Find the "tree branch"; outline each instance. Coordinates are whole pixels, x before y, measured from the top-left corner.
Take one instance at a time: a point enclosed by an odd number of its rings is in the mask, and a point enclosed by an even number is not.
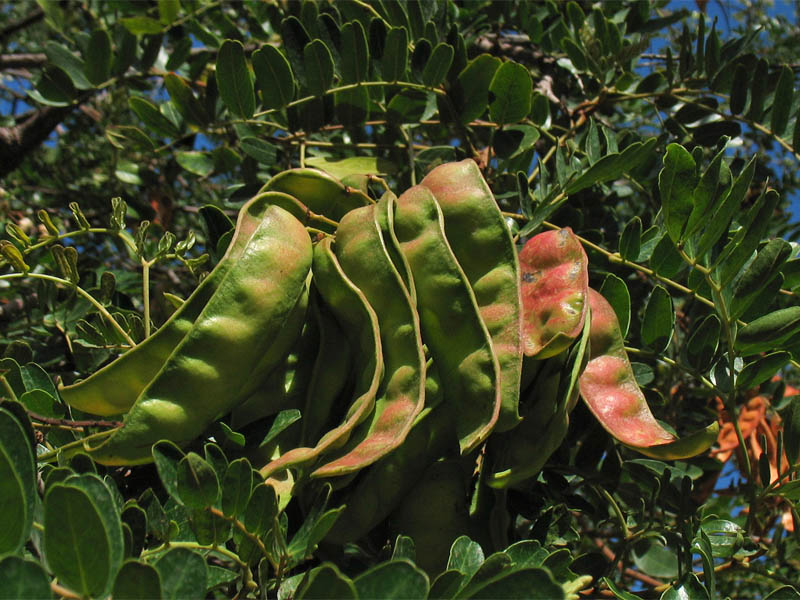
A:
[[[43,107],[15,126],[0,128],[0,177],[4,176],[18,167],[22,162],[27,154],[40,145],[49,135],[56,126],[74,109],[75,105],[63,107]]]
[[[44,17],[44,11],[40,8],[38,8],[28,15],[5,25],[0,31],[0,42],[4,41],[5,38],[33,23],[37,22]]]
[[[14,54],[6,54],[0,55],[0,70],[5,70],[10,69],[21,68],[25,69],[33,67],[40,67],[47,61],[47,57],[45,53],[16,53]]]

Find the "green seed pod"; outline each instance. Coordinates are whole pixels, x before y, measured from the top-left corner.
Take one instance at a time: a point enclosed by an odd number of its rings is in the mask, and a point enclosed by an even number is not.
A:
[[[296,198],[314,213],[338,221],[351,210],[373,203],[368,196],[356,188],[346,186],[330,175],[322,171],[309,168],[299,168],[285,171],[276,175],[267,182],[261,191],[271,191],[282,192]]]
[[[429,464],[441,456],[453,456],[459,452],[454,426],[455,420],[445,404],[441,403],[442,395],[434,365],[428,365],[425,387],[425,408],[416,419],[403,444],[364,471],[359,477],[345,499],[345,508],[325,539],[332,543],[341,544],[358,540],[387,518],[418,481],[421,466]]]
[[[345,276],[333,252],[331,238],[324,238],[314,247],[313,270],[315,284],[325,302],[347,333],[353,353],[354,364],[358,366],[357,378],[353,400],[341,424],[329,431],[313,446],[294,448],[264,466],[259,472],[266,478],[292,467],[313,461],[326,451],[337,448],[346,442],[355,427],[369,416],[374,409],[375,399],[384,370],[381,341],[377,317],[361,291]]]
[[[75,384],[59,388],[62,399],[71,406],[88,413],[104,416],[118,415],[128,411],[183,338],[187,335],[199,315],[228,273],[241,257],[250,240],[254,235],[269,204],[267,195],[252,200],[242,210],[231,242],[225,254],[216,266],[187,299],[156,332],[138,345],[86,379]]]
[[[457,421],[458,433],[462,453],[467,453],[484,441],[496,424],[502,399],[499,364],[493,349],[490,336],[482,319],[472,290],[445,237],[442,213],[431,192],[425,187],[416,185],[390,204],[394,204],[394,229],[402,251],[410,266],[417,292],[418,306],[424,338],[441,373],[446,402],[451,403],[459,416]]]
[[[502,402],[496,430],[505,431],[519,423],[518,405],[522,365],[520,271],[516,250],[511,235],[489,187],[475,162],[469,159],[464,161],[444,164],[434,168],[420,183],[430,190],[441,207],[447,239],[474,292],[481,316],[487,327],[500,368],[502,391]]]
[[[136,401],[119,429],[98,446],[88,449],[97,461],[104,464],[137,464],[151,461],[150,448],[159,439],[168,439],[178,444],[184,444],[196,438],[216,419],[228,412],[250,394],[271,369],[283,359],[299,334],[304,317],[296,313],[305,305],[312,254],[311,242],[302,224],[281,208],[271,205],[264,213],[240,258],[221,282],[217,291],[202,310],[195,323]],[[238,224],[248,221],[250,211],[259,209],[252,203],[244,207]]]
[[[375,214],[375,207],[371,205],[350,211],[341,221],[337,230],[335,253],[346,276],[362,291],[378,317],[382,343],[385,371],[382,394],[369,421],[365,422],[351,438],[341,455],[316,469],[311,476],[318,477],[345,474],[359,470],[377,460],[401,444],[423,406],[424,396],[425,362],[420,331],[419,319],[400,276],[389,257]]]

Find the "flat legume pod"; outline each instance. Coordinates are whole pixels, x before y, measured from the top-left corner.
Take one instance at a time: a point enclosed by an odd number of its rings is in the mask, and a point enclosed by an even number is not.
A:
[[[312,306],[312,313],[318,324],[319,339],[316,357],[310,374],[301,414],[301,444],[314,443],[324,433],[326,424],[330,421],[335,403],[345,387],[351,368],[351,356],[350,343],[332,313],[315,291],[317,299]]]
[[[171,353],[190,330],[194,322],[231,268],[239,258],[256,230],[269,203],[262,198],[252,200],[247,211],[242,211],[227,251],[213,270],[198,286],[189,297],[156,332],[136,346],[86,379],[72,385],[60,387],[59,391],[62,398],[70,406],[89,413],[104,416],[121,414],[129,410],[143,390],[161,368]]]
[[[523,422],[513,430],[491,436],[488,451],[489,461],[494,472],[486,478],[487,485],[497,488],[504,488],[515,485],[538,474],[552,454],[558,449],[567,433],[570,413],[577,399],[579,377],[587,364],[590,333],[590,318],[588,315],[581,338],[570,349],[543,361],[537,377],[521,406]]]
[[[362,424],[351,438],[341,455],[314,470],[312,476],[319,477],[345,474],[356,471],[376,461],[403,442],[415,418],[423,408],[424,398],[425,360],[422,345],[419,318],[406,289],[388,254],[377,219],[374,204],[351,211],[343,217],[337,229],[334,251],[345,274],[361,290],[378,317],[385,371],[382,393],[369,420]]]
[[[573,343],[583,329],[588,303],[588,260],[580,242],[568,227],[557,231],[549,231],[538,234],[529,240],[520,252],[521,288],[523,307],[523,347],[525,355],[538,358],[547,358],[558,354]]]
[[[458,435],[462,453],[469,452],[486,439],[497,421],[502,398],[499,367],[489,334],[483,321],[468,281],[451,250],[445,236],[442,213],[431,192],[426,187],[414,186],[394,201],[395,233],[411,269],[417,292],[419,314],[424,338],[439,369],[445,394],[445,401],[456,406]]]
[[[370,415],[374,408],[375,399],[384,371],[382,348],[377,316],[360,290],[346,277],[332,250],[332,239],[326,237],[315,245],[313,257],[314,283],[325,302],[339,321],[348,336],[353,354],[353,363],[358,370],[353,400],[342,423],[328,432],[313,446],[293,448],[260,469],[262,476],[266,478],[285,470],[317,459],[322,453],[339,447],[346,442],[355,427]]]
[[[624,341],[615,312],[606,299],[599,292],[589,289],[589,302],[592,315],[590,342],[590,360],[579,380],[580,394],[589,408],[604,428],[616,439],[627,446],[647,456],[662,459],[681,459],[690,457],[705,451],[716,439],[718,428],[717,423],[679,440],[660,426],[653,416],[635,379],[624,345]]]
[[[299,333],[302,320],[292,312],[305,303],[312,255],[311,242],[302,224],[278,206],[269,206],[238,260],[225,277],[189,332],[175,349],[159,372],[141,393],[120,427],[104,443],[89,449],[96,461],[105,464],[137,464],[151,461],[150,448],[159,439],[168,439],[179,444],[185,444],[200,435],[213,421],[229,411],[251,392],[271,368],[283,359]],[[250,218],[251,211],[258,210],[258,203],[250,203],[244,206],[238,223]]]
[[[425,407],[416,419],[404,443],[363,472],[345,498],[345,508],[326,538],[330,543],[342,544],[360,539],[390,515],[417,482],[422,468],[442,456],[455,456],[459,451],[454,427],[455,417],[441,401],[442,392],[434,366],[429,365],[427,370]]]
[[[298,168],[281,172],[269,180],[261,191],[274,191],[286,193],[296,198],[314,213],[338,221],[350,210],[372,203],[371,199],[362,192],[356,188],[345,186],[339,180],[320,170],[308,168]]]
[[[518,411],[520,380],[522,366],[520,272],[517,254],[510,232],[489,187],[475,162],[470,159],[459,162],[443,164],[435,168],[422,180],[421,185],[431,190],[442,211],[447,239],[474,292],[481,316],[489,332],[500,369],[502,392],[502,402],[496,430],[503,431],[514,427],[519,421]]]

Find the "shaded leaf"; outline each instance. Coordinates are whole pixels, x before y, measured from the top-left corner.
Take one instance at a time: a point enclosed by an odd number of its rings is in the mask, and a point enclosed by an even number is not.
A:
[[[261,92],[262,104],[265,109],[276,109],[284,107],[293,99],[295,85],[292,70],[286,57],[274,46],[267,44],[252,54],[251,60],[256,77],[256,81]]]
[[[530,110],[532,83],[530,74],[525,66],[510,61],[501,64],[495,73],[489,86],[490,101],[489,106],[491,119],[501,125],[516,122],[526,117]]]
[[[658,284],[653,290],[646,304],[641,326],[641,337],[643,344],[651,348],[656,352],[662,352],[668,347],[674,331],[675,315],[671,297],[666,289]]]
[[[216,64],[216,77],[220,96],[227,107],[234,115],[247,119],[253,116],[255,109],[255,98],[253,84],[245,57],[243,45],[237,40],[225,40],[218,52]]]

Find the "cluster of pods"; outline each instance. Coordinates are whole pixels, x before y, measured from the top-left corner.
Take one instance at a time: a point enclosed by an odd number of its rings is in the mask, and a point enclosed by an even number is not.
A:
[[[347,185],[320,171],[299,168],[278,174],[242,209],[224,257],[162,327],[142,343],[83,381],[59,390],[70,406],[101,416],[125,414],[123,424],[102,441],[85,447],[97,462],[114,465],[150,462],[152,444],[164,438],[183,446],[201,437],[211,424],[224,416],[235,430],[262,422],[287,409],[298,409],[303,417],[260,450],[262,476],[278,481],[348,476],[365,469],[351,486],[351,500],[336,529],[354,539],[387,516],[427,466],[480,451],[480,479],[490,487],[505,488],[535,476],[566,435],[570,411],[580,395],[604,427],[619,441],[653,457],[672,459],[703,451],[716,437],[711,429],[678,441],[657,423],[637,387],[614,310],[601,295],[589,288],[588,259],[577,237],[568,228],[532,236],[519,252],[490,189],[473,160],[436,166],[421,182],[398,197],[388,191],[376,202],[362,185]]]

